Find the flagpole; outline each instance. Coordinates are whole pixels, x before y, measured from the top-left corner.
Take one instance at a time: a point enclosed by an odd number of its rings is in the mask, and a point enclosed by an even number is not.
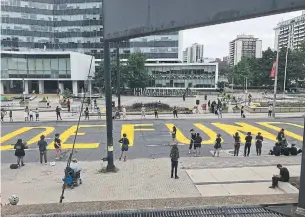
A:
[[[273,104],[272,113],[272,117],[275,118],[275,114],[276,102],[277,86],[278,74],[278,67],[279,53],[279,49],[277,49],[276,61],[275,66],[275,72],[274,85],[274,89]]]

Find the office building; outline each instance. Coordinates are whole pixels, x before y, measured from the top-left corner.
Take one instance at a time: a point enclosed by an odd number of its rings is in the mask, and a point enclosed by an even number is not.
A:
[[[191,46],[186,48],[185,53],[187,61],[185,62],[189,63],[193,63],[202,62],[204,57],[204,45],[201,45],[196,43]]]
[[[275,42],[274,46],[275,50],[278,50],[278,48],[284,48],[288,47],[292,49],[294,49],[298,48],[301,42],[305,40],[305,11],[303,11],[301,15],[292,19],[281,22],[275,27]]]
[[[33,92],[42,94],[45,93],[56,93],[57,89],[62,90],[69,89],[75,95],[85,89],[91,89],[91,80],[95,73],[95,67],[90,68],[90,64],[94,65],[94,57],[80,53],[64,51],[51,52],[45,51],[26,52],[14,51],[1,51],[1,75],[0,90],[1,94],[6,93],[23,93],[27,94]],[[89,85],[88,88],[84,88],[86,84]]]
[[[229,47],[230,51],[229,52],[230,66],[234,66],[235,65],[244,57],[248,57],[248,58],[252,57],[261,58],[262,56],[262,41],[255,37],[251,35],[238,35],[236,39],[235,39],[229,43]]]

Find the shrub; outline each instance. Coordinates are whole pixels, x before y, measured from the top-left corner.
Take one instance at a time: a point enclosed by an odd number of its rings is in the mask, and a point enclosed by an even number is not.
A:
[[[135,103],[130,106],[130,108],[135,110],[139,110],[143,107],[141,106],[144,105],[146,109],[150,110],[151,109],[158,108],[160,110],[171,110],[171,108],[168,104],[156,102],[152,102],[154,103],[143,103],[145,104],[139,103]]]

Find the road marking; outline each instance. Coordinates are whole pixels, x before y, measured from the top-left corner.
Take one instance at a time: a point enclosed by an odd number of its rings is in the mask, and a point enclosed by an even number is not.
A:
[[[121,128],[121,138],[122,138],[124,133],[126,134],[129,141],[129,145],[130,147],[134,146],[135,133],[133,132],[138,131],[152,131],[156,130],[152,128],[153,126],[153,124],[123,124]],[[134,128],[136,127],[152,127],[150,128]]]
[[[207,135],[208,135],[210,139],[208,140],[203,140],[201,144],[206,145],[210,145],[215,144],[216,138],[217,138],[217,134],[214,131],[207,127],[202,124],[198,123],[196,123],[193,125],[202,131]]]
[[[176,126],[176,140],[183,144],[190,144],[190,140],[186,138],[179,128]],[[165,124],[169,130],[171,133],[173,128],[175,125],[173,124],[168,124],[170,123],[166,124]]]

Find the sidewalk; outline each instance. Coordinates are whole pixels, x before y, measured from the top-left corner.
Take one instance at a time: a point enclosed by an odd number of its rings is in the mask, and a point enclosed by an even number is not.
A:
[[[170,159],[165,158],[157,159],[140,159],[130,160],[126,162],[114,162],[119,171],[115,173],[104,174],[97,171],[102,167],[100,162],[80,162],[83,169],[81,174],[83,182],[82,185],[73,189],[66,189],[64,202],[112,201],[123,200],[145,200],[190,198],[211,197],[219,196],[223,197],[234,196],[244,196],[255,195],[259,196],[278,195],[279,200],[285,200],[285,195],[297,195],[299,191],[286,182],[280,189],[269,189],[271,178],[273,174],[278,174],[278,169],[273,165],[275,162],[281,163],[288,168],[292,177],[296,177],[300,175],[300,157],[266,157],[236,158],[230,157],[224,158],[219,158],[204,157],[202,158],[195,158],[197,162],[202,161],[203,164],[210,162],[208,169],[198,168],[189,166],[193,158],[180,158],[178,173],[180,179],[170,179]],[[1,164],[2,203],[6,202],[7,198],[13,194],[19,195],[20,200],[20,204],[34,204],[57,203],[61,194],[62,184],[61,180],[64,175],[65,162],[57,162],[55,166],[46,165],[42,165],[35,163],[30,163],[19,169],[11,170],[8,164]],[[250,167],[243,165],[248,165],[247,161],[257,162]],[[215,168],[217,165],[226,165],[227,168]],[[273,199],[273,204],[278,201]]]
[[[178,120],[193,119],[219,119],[217,115],[211,114],[207,114],[178,114]],[[39,120],[42,122],[51,121],[56,121],[56,114],[53,110],[52,112],[40,112]],[[61,114],[63,121],[78,121],[79,113],[73,113],[62,112]],[[277,113],[275,118],[291,118],[304,117],[304,113]],[[259,113],[255,113],[251,114],[246,114],[246,119],[242,120],[253,119],[268,119],[267,114]],[[24,111],[17,111],[13,112],[13,122],[24,122]],[[224,113],[222,119],[241,119],[239,113]],[[127,114],[126,119],[117,119],[113,121],[124,121],[137,120],[141,120],[141,118],[141,115],[129,115]],[[173,115],[171,114],[159,114],[159,120],[174,120]],[[90,116],[90,121],[105,120],[107,118],[103,115],[100,120],[97,116]],[[142,120],[155,120],[154,114],[147,114],[145,119]],[[4,118],[4,122],[9,122],[9,118],[7,114]],[[86,118],[82,115],[82,121]],[[33,118],[35,120],[35,114]]]

